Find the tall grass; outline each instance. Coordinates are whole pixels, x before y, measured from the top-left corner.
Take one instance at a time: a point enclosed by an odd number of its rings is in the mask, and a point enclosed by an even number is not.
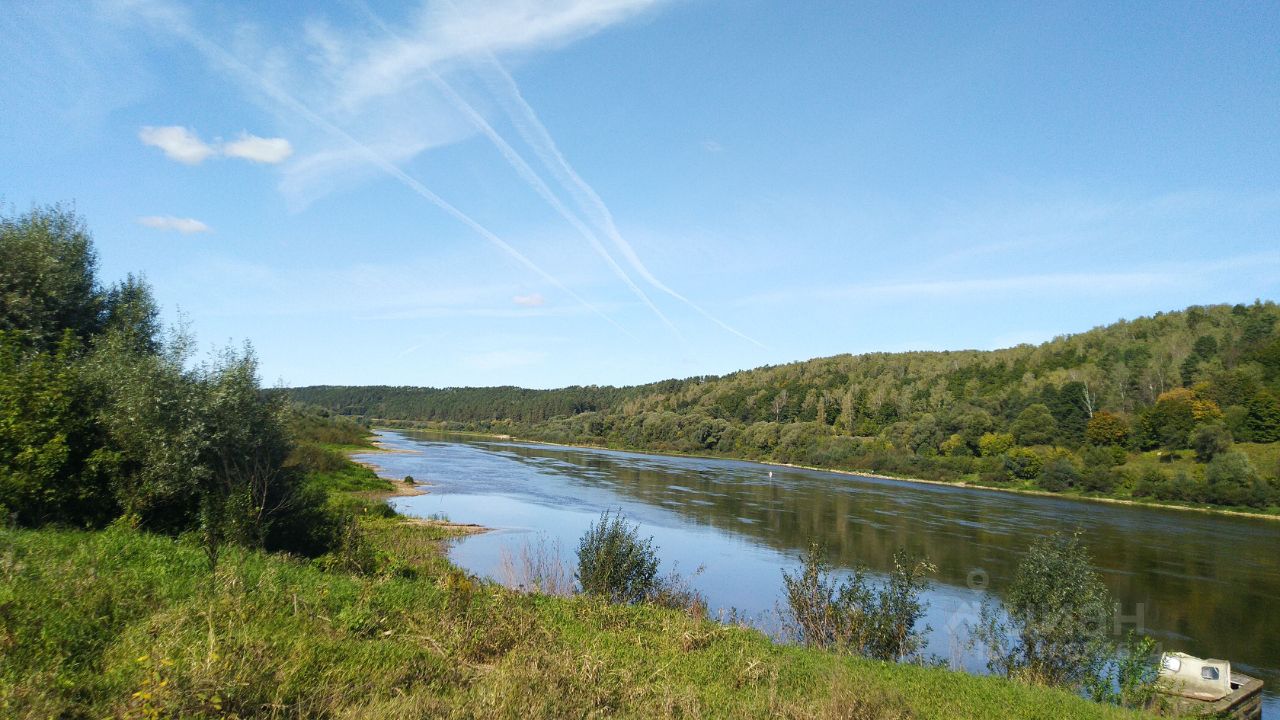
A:
[[[573,578],[563,559],[562,547],[558,540],[551,541],[543,534],[539,534],[535,539],[522,542],[518,546],[504,545],[500,550],[499,580],[508,589],[552,596],[566,597],[572,595],[575,589]]]
[[[321,570],[317,563],[232,548],[212,575],[196,544],[117,529],[94,533],[63,530],[0,530],[0,717],[184,717],[373,718],[400,717],[888,717],[950,718],[1027,716],[1076,718],[1132,716],[1064,693],[943,671],[874,662],[773,644],[758,632],[720,625],[649,605],[616,606],[585,596],[562,598],[515,593],[461,574],[438,555],[440,531],[380,518],[364,522],[375,549],[403,564],[363,574]]]

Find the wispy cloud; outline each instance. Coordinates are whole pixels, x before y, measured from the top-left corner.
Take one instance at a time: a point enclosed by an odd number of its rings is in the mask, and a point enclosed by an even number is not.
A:
[[[709,153],[720,153],[724,151],[723,145],[719,142],[713,139],[705,139],[700,144],[703,150]]]
[[[183,234],[212,233],[212,228],[202,221],[192,218],[182,218],[171,216],[145,216],[138,218],[138,223],[149,228],[166,231],[175,231]]]
[[[159,0],[135,8],[156,28],[172,34],[186,42],[203,55],[208,62],[231,75],[244,84],[247,90],[266,97],[278,112],[308,125],[348,150],[354,150],[363,163],[378,169],[470,229],[518,263],[625,333],[634,337],[632,333],[508,242],[446,200],[377,151],[373,146],[349,132],[208,36],[191,22],[182,9]]]
[[[524,307],[541,307],[546,303],[545,299],[539,292],[526,295],[515,295],[512,299],[515,304]]]
[[[450,104],[490,141],[526,184],[585,239],[599,257],[603,259],[614,274],[619,279],[666,325],[679,336],[679,330],[651,299],[632,279],[602,244],[597,235],[576,213],[569,209],[524,158],[481,114],[475,107],[459,94],[455,88],[434,69],[428,66],[422,69],[422,74],[438,87]],[[399,36],[369,9],[368,14],[388,36],[400,40]]]
[[[458,0],[421,5],[405,34],[370,45],[347,70],[342,80],[341,102],[346,108],[358,107],[373,98],[398,93],[420,81],[423,71],[448,61],[516,51],[560,46],[624,21],[661,4],[663,0]]]
[[[487,58],[492,69],[490,88],[509,115],[524,140],[531,147],[547,169],[568,190],[590,221],[607,236],[637,274],[653,287],[681,302],[725,330],[760,347],[765,347],[762,343],[731,326],[661,281],[647,268],[633,247],[622,235],[608,206],[595,190],[577,173],[560,150],[532,107],[524,98],[514,80],[494,55],[489,54]]]
[[[161,127],[145,126],[139,132],[139,138],[144,144],[161,149],[167,157],[178,162],[189,165],[197,165],[217,152],[216,148],[200,139],[194,130],[180,126],[165,126]]]
[[[265,138],[245,133],[238,139],[223,145],[222,151],[226,156],[240,158],[259,163],[272,164],[281,163],[293,154],[293,147],[287,139],[281,138]]]

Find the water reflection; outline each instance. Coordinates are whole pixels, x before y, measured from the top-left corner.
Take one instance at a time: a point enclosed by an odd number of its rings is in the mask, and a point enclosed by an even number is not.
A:
[[[447,512],[454,519],[508,529],[461,542],[454,559],[477,572],[492,572],[500,546],[520,530],[547,532],[571,552],[578,535],[602,508],[621,507],[653,534],[665,558],[678,559],[682,568],[708,567],[696,583],[713,602],[758,614],[772,609],[779,595],[781,567],[792,565],[811,537],[826,542],[837,565],[861,564],[884,572],[895,549],[903,546],[929,557],[939,568],[929,621],[935,630],[929,650],[948,658],[960,653],[950,638],[981,596],[969,587],[979,568],[997,595],[1005,588],[1022,554],[1037,537],[1052,530],[1081,531],[1123,612],[1171,647],[1204,656],[1226,658],[1265,677],[1273,694],[1280,682],[1280,522],[1016,495],[766,466],[747,462],[662,456],[388,432],[383,438],[394,446],[426,452],[373,457],[392,476],[411,474],[436,484],[432,494],[404,501],[407,512]],[[1272,694],[1266,704],[1270,712],[1280,711],[1280,701]],[[968,656],[965,665],[981,664]]]

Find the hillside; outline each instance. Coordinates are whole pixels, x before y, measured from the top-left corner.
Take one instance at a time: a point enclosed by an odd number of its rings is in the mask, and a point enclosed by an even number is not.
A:
[[[309,387],[285,390],[293,400],[388,423],[508,433],[536,439],[651,450],[710,454],[1008,486],[1265,509],[1278,504],[1280,412],[1280,309],[1271,301],[1250,304],[1203,306],[1120,322],[1043,343],[992,351],[909,352],[843,355],[738,372],[721,377],[704,376],[622,388],[589,386],[540,391],[515,388]]]

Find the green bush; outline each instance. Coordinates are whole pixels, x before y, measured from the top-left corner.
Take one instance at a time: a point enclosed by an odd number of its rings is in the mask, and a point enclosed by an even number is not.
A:
[[[1091,559],[1078,534],[1068,535],[1056,533],[1036,541],[1017,568],[1003,607],[993,600],[984,604],[981,623],[974,635],[989,650],[989,667],[993,672],[1039,684],[1075,688],[1087,687],[1104,671],[1115,653],[1108,637],[1113,611],[1113,599],[1092,566]]]
[[[1012,448],[1003,457],[1004,469],[1008,476],[1015,479],[1028,480],[1035,479],[1040,473],[1043,466],[1043,459],[1035,452],[1026,448]]]
[[[937,569],[927,561],[901,549],[895,553],[889,576],[881,587],[875,587],[869,582],[864,567],[855,567],[848,578],[839,584],[831,577],[832,567],[827,563],[825,547],[813,541],[801,559],[800,573],[793,575],[783,572],[787,606],[784,617],[788,630],[799,641],[810,647],[828,648],[883,660],[896,661],[917,655],[928,627],[917,629],[916,625],[927,607],[921,598],[930,586],[926,576]]]
[[[1206,465],[1205,476],[1207,485],[1208,501],[1225,505],[1252,505],[1256,507],[1264,507],[1267,501],[1266,484],[1260,480],[1247,455],[1239,451],[1231,451],[1217,456]]]
[[[584,593],[606,597],[614,603],[638,603],[649,597],[657,587],[658,558],[651,538],[641,540],[638,535],[638,525],[630,523],[622,513],[605,510],[596,523],[592,524],[580,540],[577,552],[578,564],[577,579]]]
[[[1038,477],[1037,482],[1040,487],[1051,492],[1060,492],[1079,484],[1081,479],[1080,473],[1069,459],[1060,457],[1049,464]]]
[[[1231,447],[1233,441],[1231,433],[1223,422],[1214,422],[1199,425],[1191,432],[1189,440],[1198,461],[1207,463],[1217,456],[1228,451]]]
[[[1087,467],[1080,477],[1079,486],[1084,490],[1089,492],[1108,493],[1112,492],[1119,483],[1120,478],[1118,473],[1110,467]]]

